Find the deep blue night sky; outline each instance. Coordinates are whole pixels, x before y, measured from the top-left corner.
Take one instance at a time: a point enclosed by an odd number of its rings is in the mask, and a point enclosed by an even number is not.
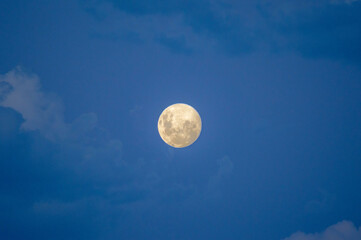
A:
[[[9,240],[39,239],[70,240],[117,239],[194,240],[206,239],[233,240],[361,240],[361,0],[282,1],[278,0],[170,0],[166,1],[154,0],[1,0],[0,5],[0,239]],[[157,130],[158,117],[165,107],[178,102],[186,103],[196,108],[202,119],[203,128],[199,138],[192,146],[182,149],[171,148],[162,141]]]

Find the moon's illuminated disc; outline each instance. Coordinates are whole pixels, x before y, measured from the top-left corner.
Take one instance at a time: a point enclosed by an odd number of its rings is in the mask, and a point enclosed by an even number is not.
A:
[[[161,137],[167,144],[176,148],[181,148],[186,147],[190,145],[196,141],[200,134],[202,126],[201,119],[197,111],[192,107],[186,104],[177,103],[166,108],[161,114],[158,121],[158,130]]]

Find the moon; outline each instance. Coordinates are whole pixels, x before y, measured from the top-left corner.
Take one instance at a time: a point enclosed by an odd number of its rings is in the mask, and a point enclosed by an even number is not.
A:
[[[188,146],[195,142],[199,136],[201,131],[202,125],[201,119],[199,114],[194,108],[189,105],[181,103],[177,103],[170,106],[165,109],[161,114],[158,121],[158,131],[160,135],[164,142],[173,147],[178,148],[183,148]]]

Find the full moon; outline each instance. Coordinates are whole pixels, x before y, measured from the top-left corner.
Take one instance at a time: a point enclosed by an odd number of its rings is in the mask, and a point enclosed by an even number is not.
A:
[[[181,103],[177,103],[170,106],[165,109],[161,114],[158,121],[158,130],[160,135],[164,142],[173,147],[178,148],[183,148],[188,146],[195,142],[199,136],[201,131],[202,126],[201,119],[198,113],[194,108],[189,105]]]

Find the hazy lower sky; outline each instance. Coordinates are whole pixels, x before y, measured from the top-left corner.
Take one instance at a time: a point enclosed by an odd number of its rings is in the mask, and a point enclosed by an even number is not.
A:
[[[1,0],[0,8],[0,239],[9,240],[39,239],[66,240],[72,239],[177,240],[210,239],[225,240],[361,240],[361,0],[282,1],[278,0],[237,1],[233,0],[72,0]],[[183,149],[174,149],[163,142],[157,131],[158,117],[165,108],[173,103],[187,103],[198,111],[202,119],[202,132],[195,144]]]

